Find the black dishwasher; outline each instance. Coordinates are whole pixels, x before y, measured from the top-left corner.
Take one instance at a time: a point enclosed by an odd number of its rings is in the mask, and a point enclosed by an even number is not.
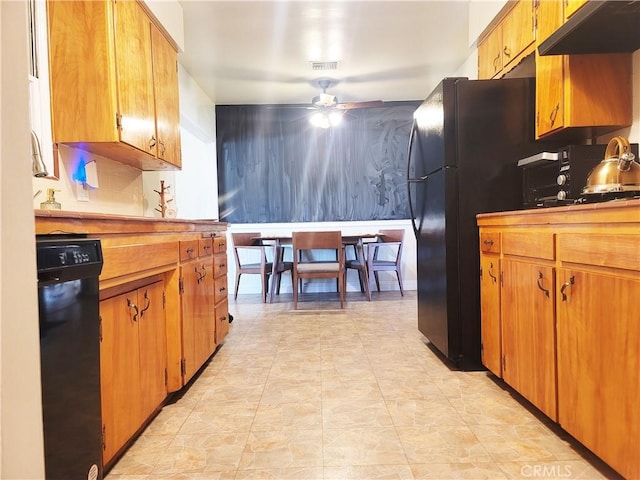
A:
[[[100,384],[100,334],[98,278],[103,264],[100,240],[72,236],[44,235],[36,237],[40,338],[42,399],[44,438],[45,472],[47,480],[102,480],[102,432]]]

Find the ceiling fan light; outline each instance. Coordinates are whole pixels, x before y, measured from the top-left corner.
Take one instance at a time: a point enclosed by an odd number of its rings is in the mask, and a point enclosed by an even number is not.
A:
[[[310,123],[314,126],[325,129],[331,126],[329,118],[325,112],[317,112],[312,115],[310,119]]]
[[[328,120],[331,126],[338,126],[342,121],[343,116],[342,112],[330,112],[328,116]]]

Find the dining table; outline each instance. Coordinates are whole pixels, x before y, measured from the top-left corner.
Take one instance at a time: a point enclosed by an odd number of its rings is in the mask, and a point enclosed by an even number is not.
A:
[[[268,302],[273,304],[274,294],[278,283],[278,278],[280,274],[276,272],[278,264],[283,261],[284,251],[284,247],[292,244],[292,234],[282,234],[280,235],[261,235],[254,238],[254,242],[264,245],[271,245],[274,247],[273,260],[273,273],[270,280]],[[355,253],[355,259],[361,262],[366,267],[366,262],[364,248],[365,243],[377,240],[380,234],[376,233],[358,233],[356,234],[346,233],[342,235],[342,241],[343,247],[353,246]],[[295,284],[292,288],[298,288]]]

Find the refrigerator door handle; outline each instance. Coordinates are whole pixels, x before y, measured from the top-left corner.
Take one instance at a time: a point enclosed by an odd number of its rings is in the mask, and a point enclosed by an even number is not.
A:
[[[415,183],[418,181],[411,178],[410,171],[411,173],[411,164],[413,144],[414,139],[416,132],[417,126],[415,118],[414,118],[408,145],[407,164],[407,188],[409,209],[412,227],[417,240],[419,233],[415,219],[415,215],[411,197],[411,192],[410,187],[411,183]]]

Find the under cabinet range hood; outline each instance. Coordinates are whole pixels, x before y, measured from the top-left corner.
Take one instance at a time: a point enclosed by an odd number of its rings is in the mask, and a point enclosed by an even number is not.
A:
[[[632,52],[640,48],[640,0],[589,0],[557,30],[546,40],[539,45],[539,55],[578,54],[615,53],[627,53]]]

